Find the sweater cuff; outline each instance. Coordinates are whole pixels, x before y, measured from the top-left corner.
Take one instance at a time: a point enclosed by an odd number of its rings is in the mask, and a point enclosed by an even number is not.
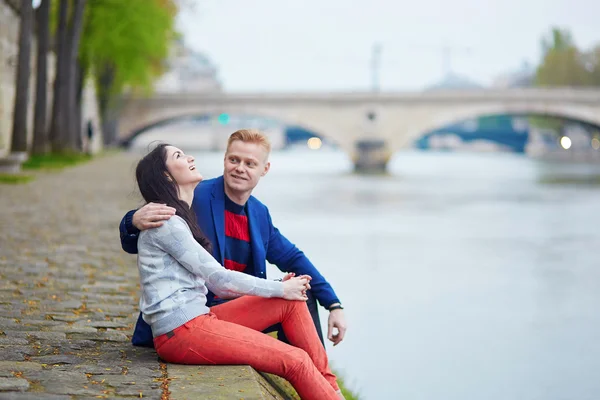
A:
[[[128,234],[132,234],[134,235],[139,234],[140,230],[136,228],[133,224],[132,219],[134,214],[136,210],[133,210],[128,212],[125,216],[125,227],[127,231]]]
[[[341,301],[337,298],[331,298],[333,299],[328,299],[328,300],[323,302],[319,301],[319,302],[324,308],[328,309],[332,304],[339,303],[341,304]]]

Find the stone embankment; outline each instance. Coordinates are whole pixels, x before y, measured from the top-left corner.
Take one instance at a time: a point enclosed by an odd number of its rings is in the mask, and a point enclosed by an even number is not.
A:
[[[124,153],[113,155],[99,157],[89,163],[56,173],[37,173],[35,181],[21,185],[0,185],[0,399],[87,399],[110,398],[185,399],[266,399],[281,398],[269,383],[252,369],[244,366],[203,367],[166,365],[161,363],[154,350],[133,347],[129,342],[136,316],[139,284],[135,257],[121,251],[118,233],[118,224],[124,212],[139,205],[139,197],[135,194],[134,173],[135,159]]]

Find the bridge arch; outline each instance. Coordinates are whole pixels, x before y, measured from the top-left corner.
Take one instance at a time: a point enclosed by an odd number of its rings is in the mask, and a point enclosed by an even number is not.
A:
[[[166,119],[150,122],[148,125],[137,128],[126,137],[120,141],[120,145],[124,147],[129,147],[136,138],[156,128],[165,127],[171,124],[187,121],[196,121],[200,123],[204,121],[214,121],[219,116],[203,114],[201,115],[186,114],[166,118]],[[268,125],[268,120],[273,121],[275,125],[291,128],[301,129],[312,133],[316,136],[327,139],[338,145],[336,138],[331,138],[326,134],[319,132],[309,124],[305,123],[291,123],[287,121],[283,121],[261,115],[242,115],[234,114],[230,117],[237,118],[244,118],[261,120],[265,120],[265,122],[257,125]],[[230,128],[232,134],[235,129],[241,129],[241,127],[236,127],[235,124],[228,123],[222,124],[215,122],[215,126],[223,130]],[[246,128],[256,128],[256,124],[249,123],[243,126]]]
[[[517,105],[503,104],[486,104],[450,107],[430,114],[430,118],[423,118],[419,124],[410,124],[403,129],[407,130],[402,133],[390,134],[390,147],[393,152],[409,145],[426,133],[463,121],[486,116],[499,115],[528,116],[545,116],[559,118],[572,122],[576,122],[600,129],[600,116],[593,108],[577,107],[569,107],[559,104],[541,104],[534,103]]]
[[[337,119],[328,117],[326,111],[318,112],[299,112],[293,109],[281,111],[258,106],[237,107],[233,106],[221,107],[214,106],[210,107],[200,107],[192,105],[175,109],[169,108],[160,110],[155,108],[135,110],[125,108],[125,114],[121,120],[119,128],[120,144],[125,147],[129,146],[136,137],[153,128],[164,126],[171,123],[201,116],[216,116],[222,114],[227,114],[231,116],[253,116],[278,121],[283,125],[301,127],[331,141],[348,152],[352,151],[352,142],[341,140],[340,132],[352,128],[351,124]],[[227,128],[224,124],[221,129]]]

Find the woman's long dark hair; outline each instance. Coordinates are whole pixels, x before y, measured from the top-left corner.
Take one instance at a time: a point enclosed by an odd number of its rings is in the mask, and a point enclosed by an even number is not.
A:
[[[167,169],[166,164],[167,152],[166,147],[171,145],[161,143],[140,160],[136,169],[136,178],[141,195],[147,203],[153,202],[165,204],[176,209],[176,214],[186,221],[192,232],[194,239],[208,251],[211,252],[211,243],[204,235],[198,225],[196,216],[191,206],[179,198],[179,187]]]

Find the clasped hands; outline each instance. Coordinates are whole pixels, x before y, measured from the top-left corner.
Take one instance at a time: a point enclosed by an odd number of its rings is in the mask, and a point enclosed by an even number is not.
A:
[[[283,298],[287,300],[293,300],[306,301],[308,298],[306,293],[311,287],[309,282],[313,278],[308,275],[303,275],[296,277],[294,272],[285,274],[282,280],[283,281],[284,293]]]

